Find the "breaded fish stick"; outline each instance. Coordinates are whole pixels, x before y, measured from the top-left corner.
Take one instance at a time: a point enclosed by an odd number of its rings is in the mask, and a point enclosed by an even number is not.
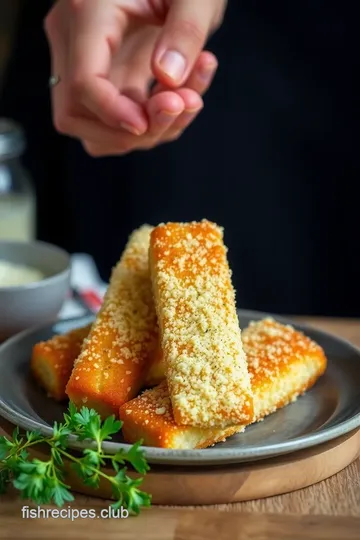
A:
[[[166,374],[163,356],[160,345],[159,343],[156,349],[154,355],[149,364],[148,370],[146,374],[143,387],[148,388],[156,386],[162,382],[165,378]]]
[[[119,416],[123,422],[122,433],[125,441],[131,444],[142,439],[144,446],[149,446],[172,449],[201,449],[226,440],[227,437],[245,429],[245,426],[230,426],[223,428],[201,428],[189,426],[179,426],[175,422],[167,383],[164,379],[160,385],[145,391],[138,397],[120,407]]]
[[[243,331],[243,342],[247,357],[254,395],[255,422],[294,401],[314,384],[326,369],[327,360],[321,347],[290,326],[283,326],[270,318],[253,324]],[[142,438],[144,445],[172,449],[198,449],[210,446],[237,432],[244,431],[245,425],[231,427],[227,430],[219,429],[202,429],[177,425],[174,419],[166,379],[158,387],[146,391],[140,396],[120,408],[119,415],[123,423],[122,432],[127,443],[133,443]]]
[[[88,336],[91,325],[85,327],[73,330],[64,334],[60,334],[53,337],[47,341],[37,343],[33,348],[31,363],[31,372],[38,383],[46,392],[48,396],[53,398],[58,401],[68,400],[65,390],[70,377],[75,361],[80,353],[84,339]],[[164,380],[165,376],[164,364],[161,349],[158,347],[147,369],[147,373],[143,385],[144,388],[154,387]]]
[[[48,396],[53,398],[58,401],[66,400],[67,396],[65,392],[66,385],[71,374],[75,360],[80,353],[83,341],[89,333],[91,325],[87,325],[86,327],[78,328],[61,335],[56,335],[49,340],[40,342],[34,345],[30,365],[32,374],[39,384],[46,392]]]
[[[205,220],[199,223],[170,223],[156,227],[150,237],[150,264],[155,302],[161,335],[161,345],[165,362],[168,386],[176,423],[196,427],[211,428],[251,422],[253,418],[253,400],[246,360],[241,341],[241,334],[235,306],[235,294],[232,286],[226,248],[223,243],[223,230],[215,224]]]
[[[108,288],[101,309],[97,315],[88,338],[84,342],[82,350],[75,364],[65,392],[78,407],[84,404],[95,409],[103,418],[113,413],[117,414],[120,406],[135,397],[143,385],[149,362],[153,358],[158,342],[158,329],[150,279],[148,255],[150,234],[152,227],[145,225],[130,235],[128,243],[120,260],[113,270]]]

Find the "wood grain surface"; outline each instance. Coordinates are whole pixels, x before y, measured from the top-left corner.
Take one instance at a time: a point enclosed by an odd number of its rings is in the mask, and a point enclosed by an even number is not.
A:
[[[0,498],[0,540],[49,538],[58,539],[94,540],[106,535],[106,540],[120,539],[127,540],[216,540],[220,539],[243,540],[351,540],[360,539],[360,458],[344,470],[328,479],[307,488],[283,495],[239,503],[181,508],[173,506],[169,507],[156,506],[144,512],[136,518],[120,519],[100,519],[82,518],[73,520],[69,519],[22,519],[21,508],[25,503],[19,499],[16,493],[12,492]],[[300,320],[349,340],[360,347],[360,321],[353,320],[317,319],[305,319]],[[109,501],[79,494],[70,508],[99,510],[108,507]]]
[[[359,540],[360,518],[348,517],[266,514],[223,512],[212,510],[207,511],[195,509],[189,511],[181,509],[176,510],[155,508],[143,511],[140,516],[126,519],[99,519],[93,518],[73,519],[21,519],[21,505],[15,501],[0,505],[0,540],[34,539],[39,540],[47,539],[58,540],[98,540],[102,538],[109,540],[224,540]],[[91,501],[83,501],[80,508],[83,512],[88,509],[100,509]]]

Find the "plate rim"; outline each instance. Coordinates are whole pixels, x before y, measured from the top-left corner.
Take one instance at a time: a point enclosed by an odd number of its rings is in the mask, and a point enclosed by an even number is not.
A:
[[[208,449],[196,450],[184,450],[166,449],[144,446],[140,447],[149,464],[176,466],[203,466],[247,463],[257,460],[269,459],[313,447],[328,442],[344,435],[360,427],[360,407],[359,412],[336,425],[322,431],[299,436],[283,442],[263,445],[243,452],[241,448],[217,448],[215,453],[209,453]],[[341,344],[353,351],[360,358],[360,348],[346,339],[306,323],[297,322],[288,316],[254,310],[238,309],[238,315],[252,320],[256,320],[271,317],[283,324],[288,324],[305,333],[314,333]],[[17,411],[7,404],[0,395],[0,416],[22,429],[29,430],[37,430],[47,437],[53,433],[53,428],[37,421],[23,413]],[[81,324],[92,319],[88,316],[82,316],[58,321],[26,330],[8,339],[0,345],[0,355],[8,348],[32,335],[43,330],[49,330],[58,324],[67,323]],[[113,454],[122,449],[128,450],[132,444],[110,441],[105,441],[102,446],[107,453]],[[69,449],[78,450],[94,447],[95,442],[87,441],[77,441],[75,436],[70,436],[68,442]]]

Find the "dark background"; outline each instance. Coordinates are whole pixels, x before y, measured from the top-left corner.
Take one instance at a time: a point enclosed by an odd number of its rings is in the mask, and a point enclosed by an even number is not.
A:
[[[117,261],[131,230],[144,222],[155,224],[167,220],[212,219],[224,226],[239,307],[265,310],[279,313],[348,316],[360,316],[359,165],[359,87],[355,80],[359,70],[358,15],[355,3],[312,0],[248,1],[230,0],[224,26],[211,40],[209,47],[218,55],[220,66],[216,79],[205,100],[205,111],[179,141],[150,152],[137,152],[121,158],[94,159],[87,156],[78,142],[56,134],[51,123],[48,81],[50,71],[47,45],[41,23],[51,2],[40,0],[33,2],[23,0],[14,41],[0,99],[0,114],[22,122],[29,141],[24,163],[30,171],[37,190],[39,238],[56,243],[71,251],[86,251],[93,255],[104,279],[108,279],[112,265]]]

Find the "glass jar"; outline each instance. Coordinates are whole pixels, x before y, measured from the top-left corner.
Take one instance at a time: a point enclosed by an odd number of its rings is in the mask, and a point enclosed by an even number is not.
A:
[[[20,160],[25,147],[25,138],[21,127],[12,121],[7,119],[0,119],[0,240],[33,241],[36,236],[36,204],[35,193],[30,179],[27,173],[22,166]]]

